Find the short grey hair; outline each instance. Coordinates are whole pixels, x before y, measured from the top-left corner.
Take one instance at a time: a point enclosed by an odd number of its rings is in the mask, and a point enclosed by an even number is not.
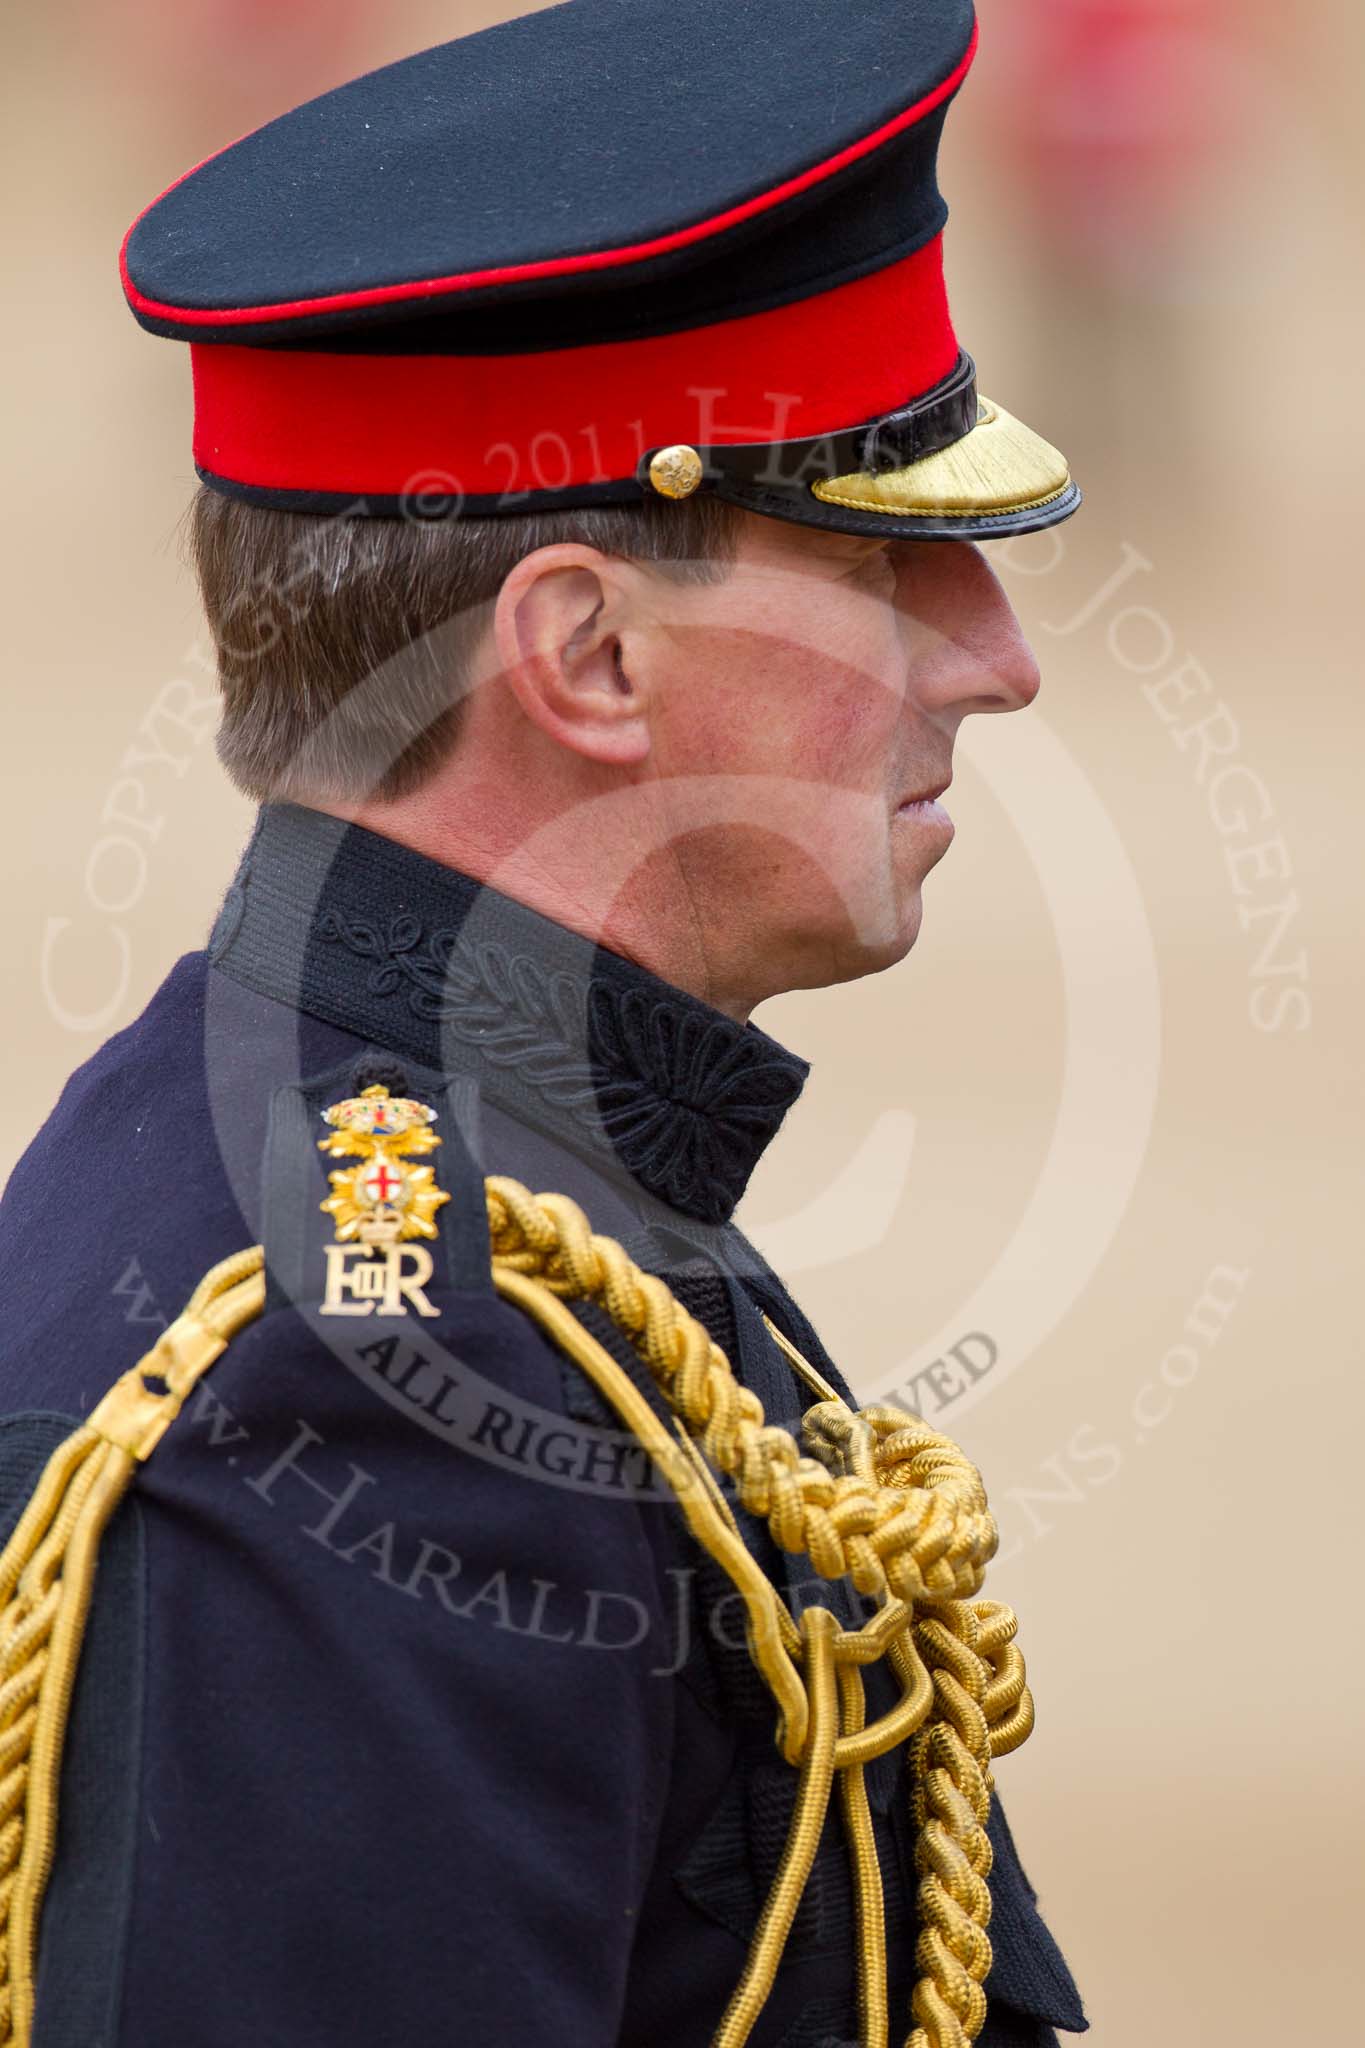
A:
[[[461,684],[488,611],[516,563],[539,548],[570,541],[653,567],[686,583],[720,582],[734,569],[741,515],[713,497],[496,517],[392,518],[307,515],[254,506],[201,486],[189,512],[189,549],[215,645],[223,705],[217,752],[235,786],[257,801],[392,800],[421,786],[456,745],[460,723]]]

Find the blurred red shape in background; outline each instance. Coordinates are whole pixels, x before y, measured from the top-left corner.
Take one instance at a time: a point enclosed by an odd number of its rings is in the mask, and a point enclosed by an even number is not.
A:
[[[204,109],[225,132],[223,139],[276,115],[368,67],[367,45],[384,13],[374,0],[197,0],[190,6],[182,0],[83,0],[88,30],[106,44],[108,58],[127,67],[131,83],[155,97],[170,88],[181,102]]]
[[[1250,25],[1224,0],[1044,0],[1044,4],[1002,15],[994,25],[1009,46],[996,75],[1004,121],[1059,242],[1071,241],[1088,263],[1108,257],[1115,268],[1147,270],[1179,231],[1246,132],[1245,51]]]

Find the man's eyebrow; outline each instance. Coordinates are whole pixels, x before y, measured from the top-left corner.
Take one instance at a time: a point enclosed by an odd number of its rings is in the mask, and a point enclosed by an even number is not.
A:
[[[835,532],[831,531],[820,536],[823,545],[821,551],[831,558],[846,559],[856,559],[885,550],[893,543],[889,537]]]

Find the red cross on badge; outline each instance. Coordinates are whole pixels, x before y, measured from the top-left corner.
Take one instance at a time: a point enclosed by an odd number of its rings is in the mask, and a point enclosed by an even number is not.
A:
[[[388,1163],[381,1161],[363,1180],[362,1185],[377,1203],[387,1203],[392,1195],[403,1186],[403,1176],[392,1172]]]
[[[322,1114],[332,1133],[318,1145],[331,1158],[351,1156],[357,1163],[329,1175],[331,1193],[319,1206],[334,1219],[337,1245],[364,1247],[377,1259],[400,1243],[416,1237],[435,1238],[434,1212],[450,1198],[435,1183],[433,1168],[407,1157],[432,1152],[441,1142],[430,1126],[436,1118],[433,1108],[413,1098],[392,1098],[384,1084],[374,1084],[359,1095],[329,1106]]]

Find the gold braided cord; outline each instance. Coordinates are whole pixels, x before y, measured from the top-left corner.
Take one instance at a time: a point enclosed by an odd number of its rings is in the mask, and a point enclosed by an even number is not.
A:
[[[975,1598],[998,1540],[980,1476],[956,1445],[905,1411],[820,1401],[803,1418],[804,1449],[789,1432],[766,1423],[758,1398],[737,1383],[725,1355],[657,1277],[639,1270],[615,1241],[595,1235],[574,1203],[495,1176],[486,1182],[494,1279],[500,1292],[534,1317],[581,1366],[640,1439],[677,1495],[692,1531],[731,1576],[744,1597],[750,1653],[775,1698],[778,1748],[801,1772],[788,1846],[713,2048],[744,2048],[772,1984],[809,1873],[838,1774],[858,1905],[861,2048],[885,2048],[888,2032],[883,1898],[862,1767],[909,1738],[921,1931],[907,2048],[968,2048],[986,2021],[985,1979],[991,1967],[988,1821],[994,1757],[1016,1748],[1031,1731],[1034,1711],[1010,1610]],[[806,1609],[799,1634],[770,1580],[755,1570],[717,1485],[699,1477],[698,1448],[733,1484],[742,1507],[764,1519],[780,1548],[809,1557],[819,1576],[849,1580],[880,1605],[863,1629],[846,1632],[828,1609]],[[564,1303],[596,1302],[631,1340],[695,1447],[685,1455],[633,1383]],[[867,1726],[861,1671],[883,1656],[900,1686],[898,1705]]]
[[[742,1976],[713,2039],[713,2048],[742,2048],[770,1994],[793,1921],[812,1868],[825,1823],[835,1771],[834,1755],[839,1721],[834,1645],[838,1623],[828,1611],[814,1606],[802,1615],[801,1635],[810,1705],[808,1738],[800,1769],[793,1818],[775,1882],[764,1905]]]
[[[85,1423],[55,1449],[0,1559],[0,1940],[0,2043],[3,2048],[29,2048],[33,2023],[39,1919],[56,1848],[62,1749],[95,1575],[100,1538],[136,1471],[179,1411],[185,1396],[239,1328],[260,1312],[264,1298],[261,1250],[254,1247],[216,1266],[200,1284],[188,1306],[145,1357],[116,1383]]]
[[[744,2048],[776,1976],[838,1782],[857,1900],[860,2038],[864,2048],[886,2048],[890,2032],[883,1894],[863,1767],[896,1745],[909,1741],[921,1931],[907,2048],[966,2048],[984,2025],[989,1967],[991,1761],[1026,1740],[1034,1714],[1011,1610],[976,1598],[998,1540],[978,1472],[952,1442],[902,1410],[873,1408],[854,1415],[795,1353],[793,1361],[820,1398],[803,1419],[802,1442],[766,1421],[758,1398],[738,1384],[723,1353],[658,1278],[640,1271],[614,1241],[596,1236],[574,1204],[497,1177],[485,1183],[497,1291],[533,1317],[600,1388],[668,1481],[693,1532],[742,1594],[750,1652],[774,1697],[779,1751],[800,1773],[790,1840],[713,2048]],[[264,1303],[263,1252],[253,1246],[211,1270],[179,1318],[52,1456],[0,1559],[0,2048],[30,2048],[40,1913],[55,1848],[61,1751],[102,1534],[131,1480],[201,1376]],[[871,1621],[847,1631],[827,1608],[808,1607],[799,1626],[747,1547],[717,1474],[728,1477],[740,1506],[765,1520],[778,1545],[877,1602]],[[674,1413],[674,1432],[567,1305],[595,1301],[634,1344]],[[861,1673],[883,1658],[897,1682],[898,1702],[869,1725]]]
[[[887,2048],[889,2024],[884,1896],[863,1765],[853,1761],[840,1772],[841,1800],[850,1849],[857,1908],[860,2036],[865,2048]],[[842,1724],[848,1734],[861,1731],[865,1715],[865,1695],[852,1661],[837,1666]]]

